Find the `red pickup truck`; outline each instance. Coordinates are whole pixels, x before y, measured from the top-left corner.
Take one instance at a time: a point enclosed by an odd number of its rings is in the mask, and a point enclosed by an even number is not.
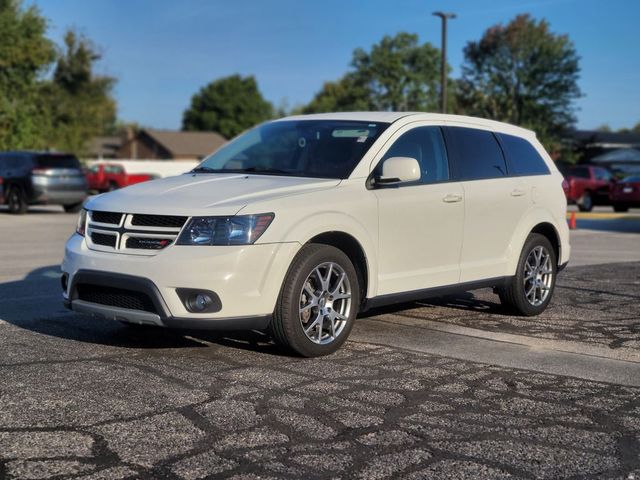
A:
[[[91,166],[87,169],[85,173],[90,190],[101,192],[111,191],[131,185],[153,179],[156,176],[149,174],[129,174],[121,164],[98,163]]]
[[[605,168],[597,166],[583,165],[571,167],[566,173],[565,178],[568,185],[564,190],[569,203],[576,203],[580,211],[591,211],[594,205],[611,205],[610,194],[615,182],[610,172]]]

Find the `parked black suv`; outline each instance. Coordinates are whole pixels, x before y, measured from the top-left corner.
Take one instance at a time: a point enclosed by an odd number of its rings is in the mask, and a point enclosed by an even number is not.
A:
[[[78,212],[87,195],[88,185],[79,161],[75,156],[69,154],[34,152],[0,152],[0,203],[6,203],[11,213],[21,214],[26,212],[29,205],[38,204],[53,204],[62,205],[67,212]]]

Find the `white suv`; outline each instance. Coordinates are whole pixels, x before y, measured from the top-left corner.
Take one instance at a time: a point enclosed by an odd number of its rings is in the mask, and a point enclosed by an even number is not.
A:
[[[92,198],[79,218],[77,232],[68,241],[62,266],[65,304],[73,310],[131,323],[171,327],[227,329],[268,329],[276,339],[306,357],[334,352],[347,338],[359,311],[376,306],[413,300],[454,291],[492,286],[512,312],[523,315],[537,315],[546,308],[552,296],[557,273],[568,261],[570,251],[562,177],[532,131],[501,123],[468,117],[418,113],[366,112],[294,116],[263,124],[234,139],[187,174],[145,183]]]

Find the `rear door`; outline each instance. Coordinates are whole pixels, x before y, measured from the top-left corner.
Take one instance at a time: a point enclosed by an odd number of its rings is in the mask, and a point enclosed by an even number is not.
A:
[[[493,131],[459,126],[451,126],[446,128],[447,147],[453,159],[454,175],[461,183],[465,197],[464,230],[460,265],[461,271],[460,282],[466,282],[501,277],[507,275],[507,263],[510,253],[510,243],[517,225],[529,207],[531,200],[531,191],[524,176],[509,177],[506,161],[500,144]]]
[[[372,190],[378,201],[379,230],[378,281],[378,295],[418,290],[457,283],[460,275],[459,263],[462,240],[464,208],[464,197],[460,183],[452,180],[447,154],[441,128],[435,125],[414,124],[400,129],[391,139],[391,146],[383,155],[373,172],[374,176],[379,174],[386,159],[399,156],[415,158],[421,166],[421,179],[415,183],[379,188]]]

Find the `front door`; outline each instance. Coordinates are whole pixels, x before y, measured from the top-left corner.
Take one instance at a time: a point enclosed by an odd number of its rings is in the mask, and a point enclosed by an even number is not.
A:
[[[401,129],[392,139],[392,143],[374,171],[374,175],[380,172],[385,159],[398,156],[416,158],[421,167],[421,179],[414,183],[371,190],[378,200],[379,224],[379,238],[378,295],[412,291],[458,283],[460,274],[459,263],[463,234],[464,208],[464,193],[460,183],[451,181],[449,165],[441,129],[437,126],[418,126]]]

